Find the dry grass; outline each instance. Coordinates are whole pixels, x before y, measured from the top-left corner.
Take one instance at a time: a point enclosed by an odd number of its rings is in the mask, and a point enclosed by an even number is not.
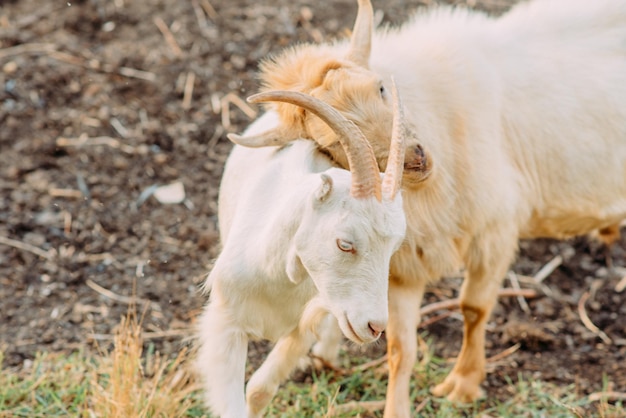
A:
[[[108,357],[104,357],[93,379],[91,396],[88,402],[95,416],[116,417],[178,417],[187,416],[196,402],[192,394],[199,389],[186,366],[189,354],[187,349],[182,349],[172,361],[160,355],[148,353],[144,355],[141,325],[131,310],[128,315],[122,318],[114,337],[114,348]]]
[[[128,315],[122,318],[115,332],[113,347],[110,352],[103,352],[97,357],[80,352],[71,354],[39,354],[33,362],[28,361],[18,370],[0,369],[0,417],[65,417],[69,416],[88,417],[172,417],[207,416],[201,404],[199,387],[195,382],[188,367],[190,356],[188,349],[183,349],[172,359],[145,349],[141,335],[141,324],[130,310]],[[0,350],[0,365],[2,362],[2,354]]]
[[[201,402],[201,391],[189,368],[191,353],[184,348],[172,359],[145,349],[141,331],[141,323],[131,309],[121,321],[115,332],[113,348],[94,357],[81,352],[68,355],[41,354],[27,367],[17,370],[0,370],[0,417],[67,417],[210,417]],[[411,395],[415,413],[420,416],[453,418],[468,417],[588,417],[611,418],[626,416],[623,400],[616,396],[607,380],[605,396],[583,397],[572,387],[563,387],[518,376],[517,382],[509,381],[505,386],[511,397],[503,402],[493,399],[461,407],[431,396],[428,388],[442,379],[448,366],[445,361],[435,358],[425,342],[427,355],[415,366]],[[344,355],[342,359],[353,373],[337,373],[331,370],[313,374],[311,383],[286,382],[268,408],[267,416],[276,417],[306,416],[323,418],[336,417],[382,417],[386,385],[385,367],[367,359]],[[361,369],[358,365],[371,365]]]

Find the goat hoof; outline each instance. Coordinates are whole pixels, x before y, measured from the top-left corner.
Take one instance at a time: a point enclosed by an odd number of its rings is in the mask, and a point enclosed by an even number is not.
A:
[[[485,396],[484,392],[476,381],[470,377],[451,374],[441,383],[430,390],[434,396],[441,397],[446,396],[449,401],[459,404],[466,404],[471,403],[482,398]]]
[[[254,391],[249,395],[247,400],[248,414],[248,418],[252,418],[261,417],[262,413],[265,408],[270,402],[273,397],[273,393],[267,391],[260,390]]]

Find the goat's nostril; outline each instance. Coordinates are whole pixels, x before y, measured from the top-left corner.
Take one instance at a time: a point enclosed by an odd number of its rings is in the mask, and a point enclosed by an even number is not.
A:
[[[406,154],[404,168],[406,170],[417,171],[421,171],[425,169],[426,162],[426,158],[423,149],[420,145],[416,145],[412,151]]]
[[[368,322],[368,326],[373,336],[377,337],[385,330],[385,326],[386,325],[375,322]]]

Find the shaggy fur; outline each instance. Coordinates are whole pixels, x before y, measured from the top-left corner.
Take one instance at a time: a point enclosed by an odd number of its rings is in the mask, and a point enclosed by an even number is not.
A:
[[[409,381],[416,355],[415,329],[419,321],[419,308],[425,285],[464,267],[465,278],[460,297],[465,323],[463,345],[455,368],[432,393],[460,402],[471,402],[481,396],[480,384],[485,377],[485,325],[496,302],[498,288],[514,258],[519,238],[549,237],[565,238],[599,229],[611,231],[626,217],[626,3],[622,0],[535,0],[520,4],[498,19],[470,10],[439,7],[420,12],[399,28],[384,28],[373,33],[369,66],[350,62],[348,42],[296,46],[261,64],[263,90],[286,89],[298,90],[324,100],[345,114],[365,133],[375,152],[381,169],[385,167],[390,134],[391,109],[385,88],[393,74],[404,100],[415,140],[406,151],[404,206],[408,225],[406,240],[392,259],[390,271],[388,345],[390,374],[385,417],[410,417]],[[343,167],[348,163],[333,133],[312,115],[288,104],[271,105],[278,115],[282,132],[313,139]]]
[[[381,181],[371,150],[363,137],[345,141],[352,158],[369,159],[368,174],[380,184],[380,195],[373,192],[365,196],[355,186],[357,174],[337,167],[310,141],[301,140],[281,147],[256,150],[236,146],[227,162],[220,187],[219,210],[220,231],[223,249],[207,279],[206,287],[211,289],[210,301],[199,321],[198,328],[200,342],[197,364],[205,385],[207,402],[215,414],[224,418],[259,417],[281,383],[307,353],[314,341],[314,331],[330,312],[344,334],[358,345],[375,341],[386,327],[388,316],[387,297],[389,264],[392,255],[403,241],[406,225],[397,177],[401,177],[404,145],[401,137],[397,137],[394,161]],[[265,339],[278,342],[265,362],[248,382],[244,398],[244,384],[247,344],[250,340]],[[332,330],[325,329],[324,336],[331,339],[316,347],[316,351],[330,361],[337,354],[332,351],[339,338]],[[251,127],[251,131],[273,125],[272,115],[268,114]],[[354,153],[359,147],[364,153]]]

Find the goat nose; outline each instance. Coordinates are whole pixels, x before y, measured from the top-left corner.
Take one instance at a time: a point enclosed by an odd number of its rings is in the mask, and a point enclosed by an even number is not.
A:
[[[417,171],[422,171],[425,167],[426,164],[424,151],[421,145],[416,145],[411,151],[406,153],[404,169],[408,170]]]
[[[385,329],[386,324],[381,322],[371,321],[367,323],[370,331],[374,337],[378,337]]]

